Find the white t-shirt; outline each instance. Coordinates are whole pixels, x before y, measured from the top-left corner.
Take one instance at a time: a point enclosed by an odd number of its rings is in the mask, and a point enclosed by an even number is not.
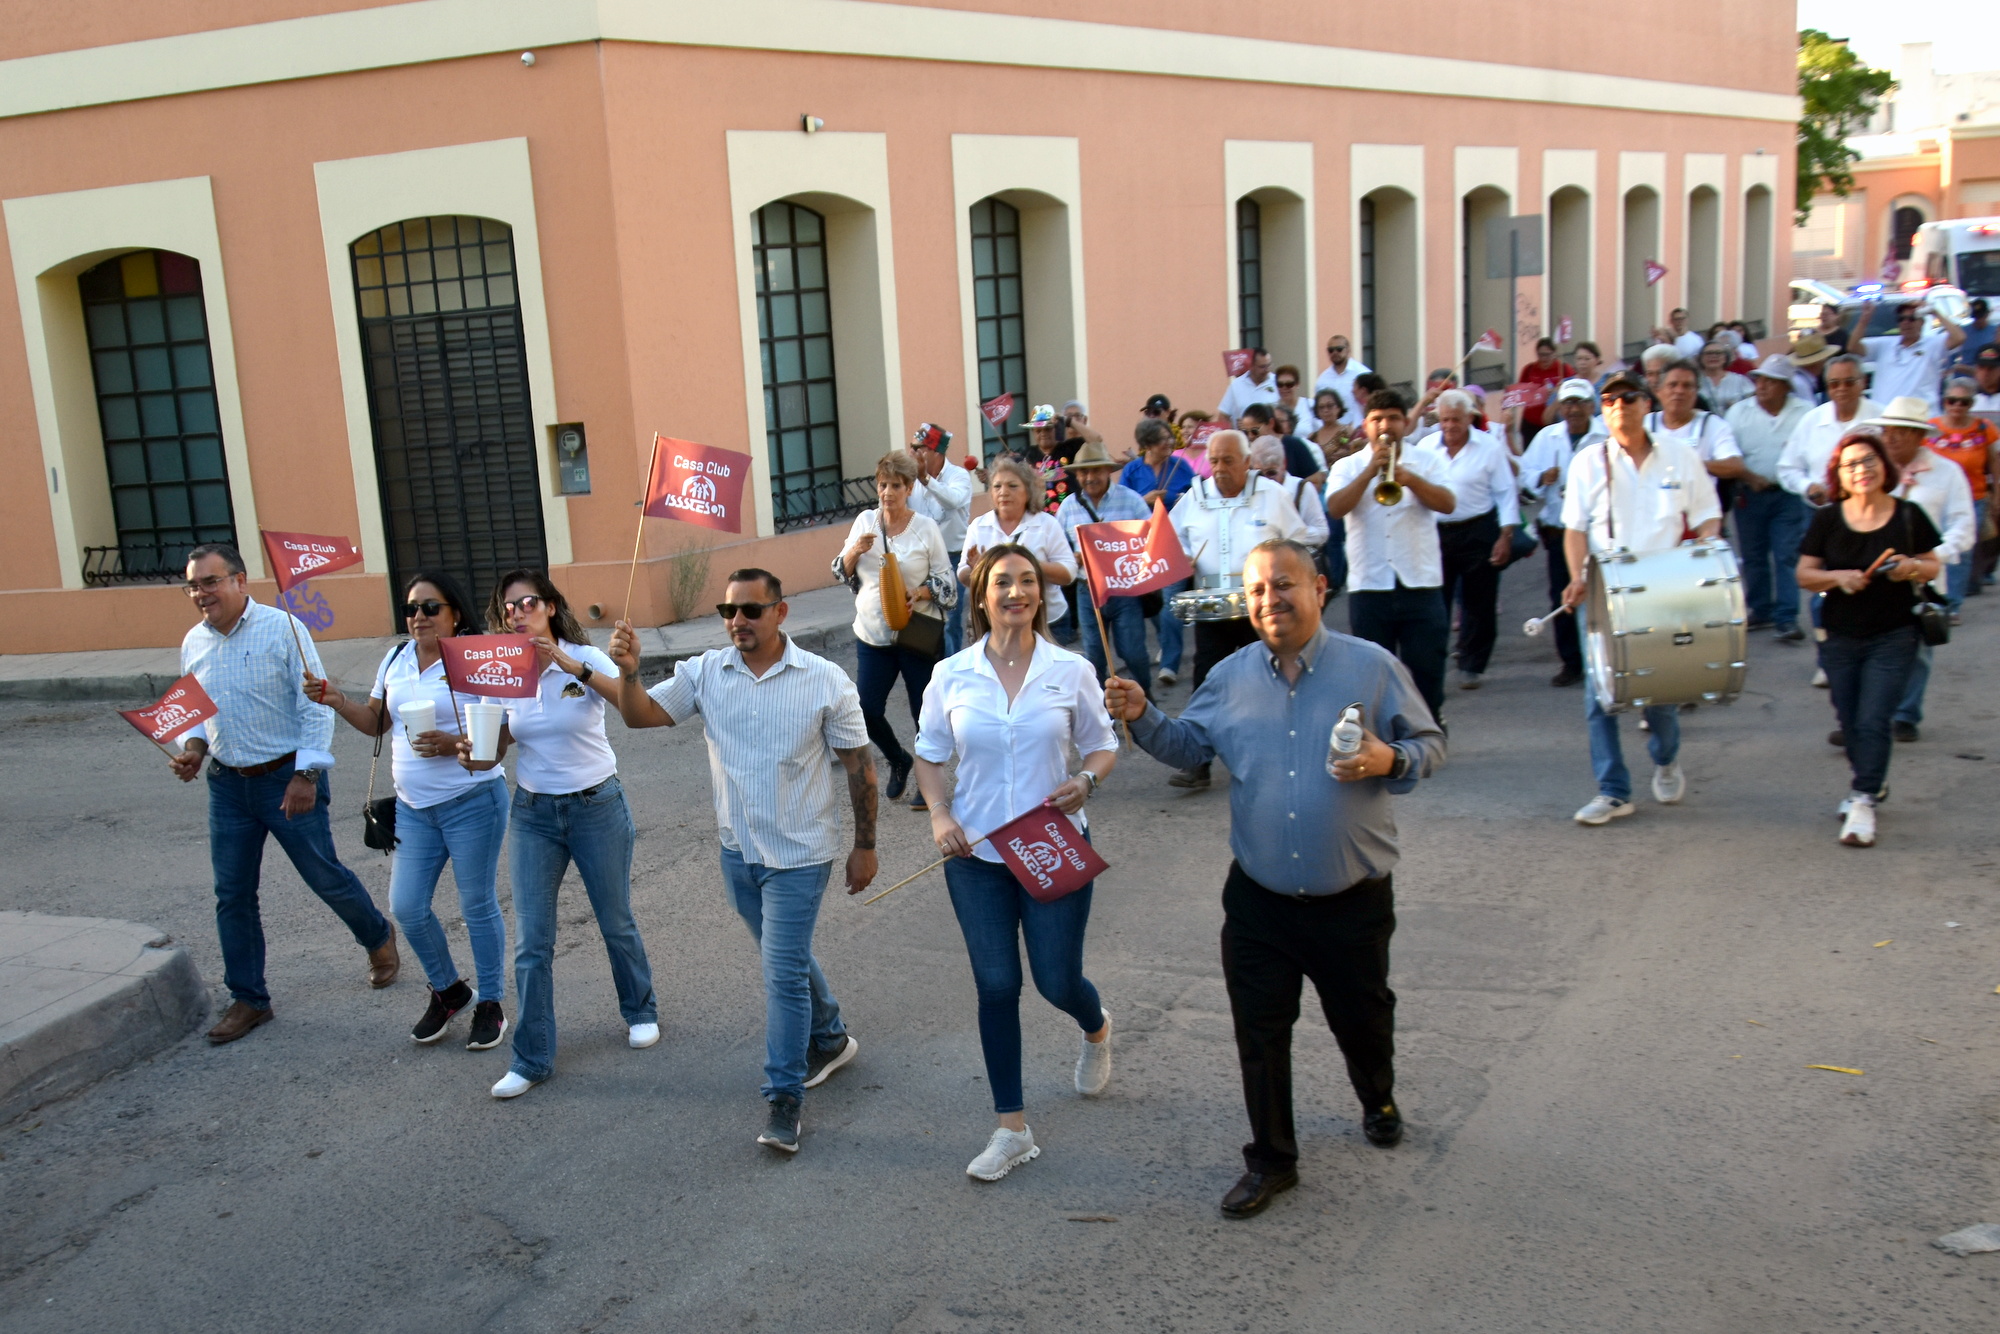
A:
[[[543,795],[573,794],[598,785],[616,774],[616,759],[604,730],[605,698],[552,663],[541,673],[537,698],[498,701],[508,706],[508,726],[516,752],[516,779],[520,789]],[[607,678],[616,679],[620,670],[606,654],[592,646],[563,641],[560,647],[571,657]]]
[[[1904,345],[1900,333],[1867,337],[1860,340],[1872,370],[1872,378],[1867,396],[1883,404],[1902,396],[1915,396],[1923,399],[1931,413],[1939,409],[1939,384],[1943,370],[1953,351],[1947,344],[1947,332],[1941,329],[1920,336],[1914,344]]]
[[[1254,381],[1248,372],[1230,381],[1218,408],[1218,414],[1226,419],[1232,429],[1244,410],[1253,403],[1274,405],[1280,400],[1275,374],[1270,372],[1262,382]]]
[[[435,731],[460,735],[459,713],[454,709],[454,694],[447,683],[442,657],[419,675],[417,645],[408,640],[385,655],[371,692],[371,700],[383,702],[391,732],[391,770],[396,797],[414,809],[428,808],[459,796],[482,782],[504,780],[504,765],[476,772],[466,770],[453,755],[426,758],[415,754],[399,711],[403,704],[429,700],[436,709]],[[458,708],[482,697],[462,694],[456,696]]]

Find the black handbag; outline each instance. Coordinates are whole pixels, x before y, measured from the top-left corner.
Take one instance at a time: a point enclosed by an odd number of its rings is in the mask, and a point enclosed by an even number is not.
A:
[[[904,627],[896,633],[895,642],[897,647],[934,659],[942,655],[945,628],[943,620],[913,611]]]
[[[1921,638],[1926,645],[1934,647],[1948,643],[1950,638],[1949,601],[1935,590],[1928,580],[1917,585],[1914,590],[1916,600],[1913,607],[1913,615]],[[1903,514],[1907,545],[1914,540],[1907,508]],[[1905,501],[1906,505],[1914,503]]]
[[[378,800],[372,796],[385,727],[386,715],[386,694],[378,709],[378,731],[375,738],[368,788],[363,810],[364,832],[364,845],[370,849],[381,850],[388,856],[398,844],[395,831],[396,819],[396,799],[393,795]]]

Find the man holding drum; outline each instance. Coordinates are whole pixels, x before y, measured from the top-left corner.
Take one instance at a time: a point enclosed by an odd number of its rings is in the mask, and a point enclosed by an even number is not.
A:
[[[1602,389],[1603,414],[1612,439],[1576,454],[1567,475],[1562,516],[1566,556],[1573,577],[1563,596],[1563,606],[1574,609],[1586,598],[1589,557],[1620,550],[1637,554],[1671,549],[1691,530],[1697,539],[1713,538],[1721,529],[1722,516],[1716,490],[1702,459],[1691,445],[1672,439],[1656,439],[1646,430],[1646,414],[1654,398],[1642,376],[1622,371],[1608,379]],[[1617,717],[1605,711],[1595,681],[1585,686],[1591,753],[1599,790],[1573,817],[1580,824],[1599,826],[1632,813],[1630,774],[1622,755]],[[1679,713],[1675,703],[1644,707],[1655,770],[1651,790],[1661,804],[1679,803],[1686,783],[1678,765]]]

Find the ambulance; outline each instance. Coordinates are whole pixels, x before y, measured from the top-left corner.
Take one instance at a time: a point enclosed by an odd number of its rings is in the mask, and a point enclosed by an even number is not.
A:
[[[1925,223],[1919,229],[1913,242],[1912,267],[1928,285],[1947,285],[1961,290],[1967,297],[2000,298],[2000,215]]]

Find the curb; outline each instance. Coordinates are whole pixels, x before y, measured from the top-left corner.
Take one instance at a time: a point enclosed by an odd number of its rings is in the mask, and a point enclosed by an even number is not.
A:
[[[0,1124],[19,1117],[179,1041],[202,1022],[209,1010],[205,989],[189,954],[157,929],[135,922],[0,911],[0,959],[6,980],[0,982]]]

